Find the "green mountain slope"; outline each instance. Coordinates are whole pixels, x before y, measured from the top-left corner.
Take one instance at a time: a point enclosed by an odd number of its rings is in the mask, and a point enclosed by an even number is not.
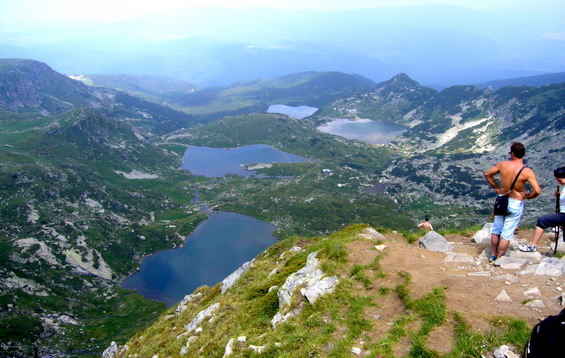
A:
[[[30,115],[0,114],[0,151],[1,223],[0,227],[1,265],[0,301],[5,309],[0,314],[1,327],[10,327],[1,331],[3,347],[16,356],[32,356],[32,343],[41,347],[43,352],[73,356],[73,351],[95,352],[114,335],[126,337],[151,320],[165,308],[163,304],[146,300],[139,295],[119,288],[118,283],[139,266],[139,259],[151,253],[181,244],[184,238],[178,233],[190,233],[203,216],[192,210],[186,192],[179,187],[169,187],[167,182],[178,181],[180,156],[138,138],[129,125],[103,116],[91,109],[78,109],[53,117],[35,117]]]
[[[391,232],[380,233],[363,225],[356,225],[323,237],[293,237],[272,246],[221,283],[213,287],[202,286],[159,318],[153,326],[138,333],[127,342],[110,345],[104,353],[114,358],[166,356],[171,357],[257,357],[261,356],[286,358],[303,357],[479,357],[488,355],[501,345],[510,345],[513,352],[522,352],[531,331],[531,324],[538,321],[522,303],[508,302],[493,311],[494,299],[501,289],[498,283],[491,287],[494,278],[477,275],[485,267],[476,263],[446,263],[446,253],[429,251],[415,244],[408,244],[402,236]],[[461,239],[454,247],[482,250],[469,244],[469,238],[452,235],[448,240]],[[547,307],[537,313],[541,316],[556,309]],[[503,281],[503,273],[492,273]],[[532,278],[528,284],[538,282],[540,278]],[[553,296],[552,288],[545,292]]]
[[[101,102],[83,83],[72,80],[63,75],[58,73],[45,64],[37,61],[17,59],[0,59],[0,94],[0,109],[16,113],[35,112],[46,114],[58,114],[73,108],[91,106]]]
[[[176,132],[163,137],[167,142],[191,145],[231,148],[255,144],[266,144],[285,152],[300,155],[312,160],[308,163],[274,165],[272,169],[259,169],[259,173],[268,174],[275,177],[266,180],[254,178],[245,179],[237,176],[226,176],[223,180],[203,182],[198,189],[204,203],[219,210],[239,212],[275,223],[282,238],[294,234],[316,234],[336,230],[346,225],[361,222],[369,222],[374,225],[407,229],[413,225],[408,217],[399,217],[395,211],[396,205],[390,198],[376,191],[367,190],[377,182],[380,174],[392,158],[389,150],[361,143],[344,140],[318,131],[309,123],[282,115],[262,113],[228,117],[206,125]],[[331,169],[332,175],[323,174],[323,169]],[[291,178],[279,178],[275,176],[286,176]]]

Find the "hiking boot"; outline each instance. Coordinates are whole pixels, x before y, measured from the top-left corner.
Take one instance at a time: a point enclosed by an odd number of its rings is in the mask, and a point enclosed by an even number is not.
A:
[[[528,244],[522,245],[519,248],[520,251],[527,252],[535,252],[537,251],[537,247],[530,244],[530,243],[526,243]]]
[[[489,259],[490,262],[493,262],[497,260],[497,257],[493,255],[494,256],[490,256]]]

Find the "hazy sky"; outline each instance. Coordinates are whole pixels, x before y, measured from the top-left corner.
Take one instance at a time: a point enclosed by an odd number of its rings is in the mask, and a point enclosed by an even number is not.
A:
[[[32,20],[82,21],[106,21],[119,20],[164,10],[181,8],[213,6],[237,8],[235,7],[267,7],[288,10],[306,9],[329,10],[347,10],[388,6],[395,6],[437,4],[454,5],[467,8],[478,9],[487,9],[510,8],[527,11],[542,7],[551,7],[558,6],[562,8],[563,0],[150,0],[47,0],[0,0],[0,23],[21,22]]]
[[[424,83],[479,83],[487,80],[565,71],[565,0],[0,0],[0,57],[30,58],[44,62],[63,73],[117,73],[158,74],[199,83],[221,85],[251,78],[268,78],[304,71],[337,71],[359,74],[380,82],[402,71]],[[218,8],[250,8],[289,10],[277,12],[254,10],[233,12]],[[349,14],[338,11],[383,8],[390,9]],[[185,8],[218,7],[214,10],[180,11]],[[290,12],[305,9],[318,10],[319,12]],[[433,7],[424,5],[446,5],[451,7]],[[140,16],[163,12],[158,16]]]

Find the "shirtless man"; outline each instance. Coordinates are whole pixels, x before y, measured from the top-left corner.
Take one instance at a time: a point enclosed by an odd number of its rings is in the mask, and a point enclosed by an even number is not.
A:
[[[542,191],[539,185],[534,172],[529,168],[525,168],[520,174],[511,192],[509,192],[510,187],[516,176],[523,166],[523,157],[525,154],[525,148],[522,143],[514,142],[509,153],[510,157],[510,161],[502,161],[485,172],[484,176],[486,180],[495,190],[498,195],[504,195],[509,194],[509,201],[508,210],[510,214],[506,216],[499,215],[494,216],[494,220],[491,237],[491,261],[496,260],[505,254],[511,241],[514,239],[514,232],[520,221],[523,211],[523,200],[536,198]],[[526,182],[530,184],[532,190],[526,194],[525,187]],[[500,173],[500,186],[497,182],[494,177]]]
[[[433,231],[434,230],[433,227],[429,221],[429,218],[427,217],[425,217],[425,221],[419,224],[418,223],[418,228],[419,228],[423,230],[429,230]]]

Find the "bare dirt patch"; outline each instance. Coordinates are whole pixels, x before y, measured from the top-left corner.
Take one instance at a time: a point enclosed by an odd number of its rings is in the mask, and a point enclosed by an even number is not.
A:
[[[455,252],[470,255],[475,259],[472,263],[463,263],[443,262],[447,255],[441,252],[435,252],[420,248],[418,242],[409,244],[398,234],[384,234],[387,240],[383,242],[386,248],[380,261],[381,276],[373,279],[373,286],[368,289],[360,283],[355,287],[370,294],[377,294],[385,288],[392,290],[402,281],[399,272],[406,272],[411,278],[409,290],[411,299],[417,299],[428,293],[436,287],[443,287],[449,317],[446,323],[430,334],[428,345],[439,352],[449,352],[454,346],[453,326],[452,313],[457,312],[463,316],[475,331],[486,333],[492,329],[492,321],[498,314],[523,319],[532,326],[549,315],[557,314],[563,308],[556,298],[562,294],[561,287],[565,287],[564,277],[551,277],[519,274],[521,270],[506,270],[492,264],[485,258],[481,258],[481,253],[489,246],[475,244],[470,237],[459,235],[445,235],[447,241],[451,243]],[[393,321],[404,312],[404,303],[392,291],[390,294],[378,295],[375,307],[366,312],[373,319],[374,329],[371,335],[376,338],[389,330]],[[370,265],[381,252],[375,248],[376,243],[361,239],[347,244],[351,265]],[[545,235],[540,245],[542,254],[547,255],[552,253],[548,246],[551,235]],[[516,236],[516,240],[531,240],[534,230],[520,230]],[[524,304],[534,298],[542,300],[545,307],[536,308],[529,307]],[[527,297],[524,292],[537,287],[542,294],[538,297]],[[500,302],[495,299],[504,289],[512,302]]]

